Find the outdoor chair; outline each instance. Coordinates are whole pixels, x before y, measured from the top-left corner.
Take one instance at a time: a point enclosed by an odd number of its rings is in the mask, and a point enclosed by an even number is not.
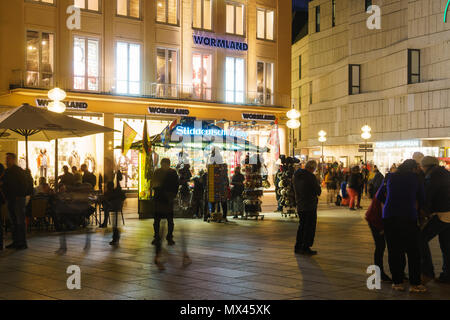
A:
[[[35,199],[31,199],[31,210],[32,224],[29,225],[31,226],[33,224],[38,226],[38,229],[41,229],[43,223],[44,224],[45,224],[47,231],[48,231],[50,224],[49,217],[47,214],[48,203],[48,199],[44,198],[37,198]]]

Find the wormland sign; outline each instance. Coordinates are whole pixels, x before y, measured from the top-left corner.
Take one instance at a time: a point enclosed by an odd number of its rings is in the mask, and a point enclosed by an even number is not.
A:
[[[241,51],[248,51],[248,44],[244,42],[240,42],[236,41],[223,39],[214,37],[209,37],[195,34],[193,35],[194,43],[197,45],[201,45],[220,48]]]
[[[187,109],[168,108],[164,107],[150,107],[149,106],[148,111],[150,114],[165,115],[184,116],[185,116],[189,115],[190,111]]]
[[[76,101],[62,101],[66,106],[67,109],[74,110],[87,110],[88,106],[88,103],[84,102]],[[37,107],[46,108],[51,101],[52,100],[44,99],[36,99],[36,105]]]

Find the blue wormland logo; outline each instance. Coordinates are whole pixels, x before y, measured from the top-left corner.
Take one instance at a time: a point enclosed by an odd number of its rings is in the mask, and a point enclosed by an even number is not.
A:
[[[450,4],[450,0],[448,0],[445,10],[444,15],[444,23],[448,22],[447,21],[447,19],[448,9]]]

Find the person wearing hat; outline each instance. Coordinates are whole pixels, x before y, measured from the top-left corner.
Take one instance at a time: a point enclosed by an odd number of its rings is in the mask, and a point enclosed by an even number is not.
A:
[[[421,238],[422,268],[422,272],[424,280],[433,279],[435,276],[431,254],[428,242],[438,235],[443,258],[443,265],[442,272],[437,280],[446,283],[450,283],[450,173],[443,167],[439,165],[438,158],[427,156],[422,159],[422,168],[425,174],[425,213],[428,222],[423,229]]]

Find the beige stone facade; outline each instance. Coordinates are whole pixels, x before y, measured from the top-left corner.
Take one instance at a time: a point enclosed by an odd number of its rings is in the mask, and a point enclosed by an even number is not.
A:
[[[301,134],[302,139],[297,151],[307,153],[305,149],[318,146],[317,133],[321,130],[328,132],[324,154],[337,160],[343,156],[348,156],[351,163],[360,160],[364,154],[358,152],[358,144],[363,143],[361,136],[361,127],[367,124],[372,128],[372,137],[369,142],[375,145],[375,154],[369,154],[369,159],[374,158],[386,167],[394,162],[394,158],[407,157],[412,150],[404,150],[401,156],[383,160],[376,156],[383,150],[377,147],[377,142],[419,140],[419,147],[436,147],[425,151],[448,158],[447,150],[438,147],[450,147],[450,23],[443,22],[446,0],[375,0],[371,2],[381,8],[381,29],[368,29],[365,22],[371,14],[365,13],[365,1],[355,0],[335,0],[335,26],[332,26],[332,0],[314,0],[309,3],[309,34],[293,46],[292,97],[298,99],[301,94],[302,127]],[[408,84],[408,49],[420,49],[420,79],[418,83]],[[360,66],[360,93],[349,95],[349,67],[352,63]],[[316,9],[320,5],[320,31],[316,32]],[[299,55],[302,55],[302,79],[299,81],[298,68]],[[312,103],[308,100],[312,82]]]

